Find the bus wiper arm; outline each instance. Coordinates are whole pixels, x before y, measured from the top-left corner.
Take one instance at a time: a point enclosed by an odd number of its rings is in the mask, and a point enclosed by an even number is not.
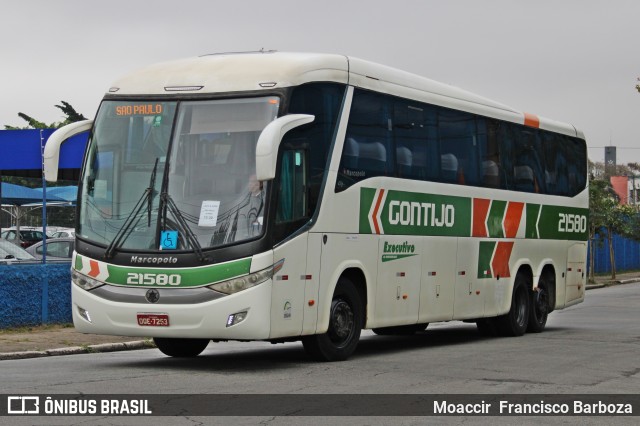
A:
[[[162,201],[168,208],[176,220],[176,224],[184,234],[188,242],[193,248],[201,262],[204,262],[209,260],[203,253],[202,248],[197,238],[185,220],[182,214],[168,193],[165,192],[160,195]]]
[[[109,259],[112,258],[116,247],[119,247],[129,234],[129,230],[134,228],[132,226],[135,221],[136,225],[140,218],[138,216],[144,205],[149,199],[150,188],[147,188],[137,202],[134,208],[126,219],[124,225],[118,232],[105,251],[105,258]]]
[[[156,172],[159,159],[157,156],[156,158],[153,170],[151,175],[149,188],[147,189],[149,190],[148,197],[148,227],[152,226],[151,225],[152,202],[153,196],[153,189],[155,185]]]
[[[150,226],[151,219],[152,199],[154,188],[156,172],[159,159],[157,156],[155,162],[151,175],[149,187],[146,188],[129,215],[127,217],[124,224],[117,233],[105,251],[105,258],[109,259],[112,258],[116,248],[130,235],[130,231],[139,221],[139,213],[142,209],[146,201],[148,205],[148,226]]]

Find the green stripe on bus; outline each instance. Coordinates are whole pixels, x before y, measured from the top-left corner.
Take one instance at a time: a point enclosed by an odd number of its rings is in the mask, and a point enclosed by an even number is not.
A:
[[[577,240],[584,241],[588,239],[588,209],[557,206],[543,205],[541,209],[537,226],[539,234],[539,238],[546,239],[573,240]]]
[[[525,238],[535,239],[539,239],[537,228],[537,221],[541,205],[537,204],[526,203],[526,221]]]
[[[477,278],[481,279],[484,278],[492,278],[491,265],[491,261],[497,241],[481,241],[479,245],[479,252],[478,263]]]
[[[411,192],[388,190],[380,215],[380,224],[384,234],[395,235],[450,236],[470,237],[471,233],[471,198]],[[360,227],[360,233],[374,233],[369,224],[369,217],[376,190],[362,187],[361,193],[359,221]]]
[[[159,275],[168,276],[180,276],[180,284],[172,287],[194,287],[207,285],[218,282],[245,275],[250,272],[251,258],[248,258],[204,267],[190,268],[178,268],[174,269],[166,268],[149,268],[127,267],[112,265],[107,265],[109,276],[106,281],[108,284],[132,286],[128,283],[128,279],[135,273],[138,277],[131,279],[135,286],[154,287],[160,286],[167,287],[171,285],[158,281],[151,284],[142,284],[145,279],[138,279],[140,273],[149,277],[149,281],[156,279]]]
[[[379,228],[380,233],[392,235],[439,236],[471,237],[472,205],[472,198],[444,195],[391,190],[385,190],[384,197],[376,197],[377,190],[373,188],[360,188],[359,232],[363,234],[375,234]],[[586,241],[588,236],[587,227],[589,209],[526,203],[524,224],[524,239],[549,239]],[[486,220],[487,231],[490,238],[505,238],[503,226],[509,201],[501,200],[492,200]],[[371,206],[383,198],[385,203],[376,210]],[[372,217],[374,212],[378,212],[376,217]],[[375,224],[373,230],[371,223]]]
[[[76,254],[75,259],[75,264],[74,269],[78,271],[80,271],[82,268],[83,267],[82,258],[81,256]]]
[[[503,223],[504,216],[507,204],[507,201],[493,200],[490,209],[487,220],[487,225],[489,237],[496,238],[504,238]]]
[[[371,188],[361,188],[360,195],[360,204],[359,227],[359,232],[365,234],[370,234],[374,232],[371,228],[369,220],[369,212],[374,201],[376,190]]]

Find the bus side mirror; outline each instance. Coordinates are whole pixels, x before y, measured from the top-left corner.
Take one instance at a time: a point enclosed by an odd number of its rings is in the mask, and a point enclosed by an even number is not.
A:
[[[60,149],[61,145],[69,138],[76,135],[90,130],[93,124],[93,120],[85,120],[83,121],[75,122],[58,129],[48,139],[45,146],[43,156],[43,166],[45,179],[50,182],[57,182]]]
[[[291,114],[276,119],[267,125],[261,133],[258,139],[256,149],[256,177],[258,181],[263,181],[275,179],[278,148],[285,134],[290,130],[299,126],[312,122],[316,117],[312,115],[300,114]]]

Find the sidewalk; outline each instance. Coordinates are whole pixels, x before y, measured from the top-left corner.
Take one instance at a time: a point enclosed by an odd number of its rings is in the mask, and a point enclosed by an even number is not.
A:
[[[138,337],[108,336],[104,335],[84,334],[77,332],[71,324],[63,325],[47,325],[8,330],[0,330],[0,361],[10,359],[18,359],[97,352],[108,352],[151,348],[155,347],[152,340]]]
[[[76,332],[72,325],[44,325],[46,326],[28,327],[17,330],[0,330],[0,360],[19,359],[85,353],[121,351],[126,350],[146,349],[155,347],[152,340],[138,337],[108,336],[102,335],[84,334]],[[640,271],[634,272],[617,274],[617,280],[611,280],[610,275],[596,277],[596,284],[587,284],[587,290],[613,285],[623,284],[640,281]]]

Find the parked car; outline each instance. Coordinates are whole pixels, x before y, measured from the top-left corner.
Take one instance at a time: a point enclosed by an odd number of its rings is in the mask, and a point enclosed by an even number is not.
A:
[[[30,254],[25,250],[18,246],[6,240],[0,240],[0,265],[17,263],[34,262],[36,261],[35,257]]]
[[[26,229],[20,229],[19,233],[16,229],[9,229],[4,231],[0,234],[0,238],[5,239],[23,248],[26,248],[39,241],[42,241],[43,237],[42,231]]]
[[[74,238],[75,236],[75,230],[71,229],[63,229],[55,232],[50,235],[50,238]]]
[[[75,243],[75,238],[48,238],[47,240],[46,261],[70,261],[74,251]],[[36,259],[42,259],[44,250],[43,249],[44,242],[40,241],[27,248],[26,251]]]

